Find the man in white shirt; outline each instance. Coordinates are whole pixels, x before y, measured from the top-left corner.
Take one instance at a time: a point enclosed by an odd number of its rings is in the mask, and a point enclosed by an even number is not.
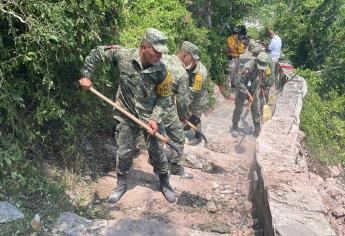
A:
[[[270,39],[271,37],[270,43],[268,47],[269,52],[273,60],[277,60],[279,59],[281,55],[281,51],[282,43],[281,38],[277,35],[271,30],[268,32]]]
[[[269,30],[268,33],[269,37],[271,38],[270,43],[267,49],[268,49],[269,53],[271,56],[273,63],[272,72],[272,76],[275,81],[278,61],[281,56],[281,51],[282,43],[281,39],[273,30]]]

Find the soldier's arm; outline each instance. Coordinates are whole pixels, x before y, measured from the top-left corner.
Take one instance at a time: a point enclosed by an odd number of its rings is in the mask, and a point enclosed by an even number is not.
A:
[[[100,46],[92,50],[90,54],[87,56],[83,67],[81,71],[83,76],[90,79],[91,78],[93,73],[98,66],[105,63],[115,63],[118,59],[120,47],[116,45],[114,46]]]
[[[207,97],[207,87],[206,82],[207,84],[208,74],[206,68],[204,68],[204,70],[200,73],[202,77],[201,86],[199,87],[195,86],[194,85],[192,89],[193,95],[191,105],[191,113],[196,116],[199,117],[201,116],[202,112],[204,109],[204,104],[203,99],[206,95]]]
[[[189,91],[188,93],[189,85],[189,81],[188,74],[186,73],[180,78],[180,82],[178,88],[177,87],[178,90],[176,98],[176,102],[178,115],[180,119],[181,120],[185,120],[187,117],[188,111],[189,95],[188,97]]]
[[[164,69],[161,74],[160,78],[157,79],[158,83],[156,89],[156,102],[153,111],[151,115],[151,120],[155,120],[155,121],[159,122],[160,115],[163,109],[167,106],[172,104],[171,100],[172,90],[172,78],[171,74],[166,71],[165,66]]]

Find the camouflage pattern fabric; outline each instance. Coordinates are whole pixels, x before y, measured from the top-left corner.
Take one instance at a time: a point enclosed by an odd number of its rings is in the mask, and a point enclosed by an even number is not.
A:
[[[196,68],[192,71],[188,73],[189,75],[189,84],[190,106],[190,112],[194,115],[200,118],[200,117],[202,113],[205,109],[208,101],[207,100],[207,88],[206,84],[208,79],[208,73],[206,68],[199,60],[196,67]]]
[[[169,74],[170,72],[172,76],[172,96],[174,101],[176,101],[176,106],[173,104],[162,111],[161,115],[165,133],[171,140],[179,149],[181,154],[182,152],[183,154],[185,138],[185,135],[182,124],[180,120],[186,119],[188,111],[188,105],[189,101],[188,92],[188,75],[182,61],[175,55],[172,56],[168,55],[163,55],[162,62],[166,65]],[[166,147],[166,153],[168,160],[171,165],[171,170],[177,172],[178,172],[180,167],[181,161],[181,157],[179,157],[175,150],[171,149],[170,147]]]
[[[137,126],[132,126],[125,122],[118,122],[116,125],[116,132],[115,141],[118,148],[118,152],[116,158],[116,172],[120,174],[127,174],[131,167],[135,156],[136,150],[137,138],[139,134],[140,128]],[[145,141],[146,147],[149,153],[149,163],[153,166],[155,174],[165,174],[169,172],[168,161],[164,151],[163,143],[159,141],[155,138],[150,135],[146,132],[143,132]]]
[[[90,78],[98,65],[105,63],[110,63],[117,66],[119,70],[119,77],[118,90],[116,96],[116,102],[132,114],[143,121],[147,122],[151,119],[159,121],[161,111],[171,104],[171,84],[167,75],[166,67],[161,63],[146,67],[142,66],[139,56],[139,49],[130,49],[108,46],[101,46],[91,51],[86,60],[81,72],[84,76]],[[114,110],[114,118],[119,121],[118,128],[119,133],[116,141],[119,148],[117,156],[117,170],[119,174],[128,172],[134,157],[134,150],[139,128],[138,126],[118,111]],[[144,134],[148,139],[146,144],[151,160],[156,172],[163,174],[168,172],[167,160],[163,148],[162,144],[152,137],[149,137],[145,130]]]
[[[241,74],[235,82],[236,92],[235,105],[235,109],[233,113],[233,117],[232,121],[234,127],[237,127],[242,113],[244,108],[244,104],[247,97],[246,94],[249,92],[253,97],[253,102],[251,106],[251,110],[254,126],[255,132],[259,133],[261,128],[260,105],[259,95],[260,91],[261,81],[265,76],[265,70],[258,70],[258,61],[256,57],[255,59],[251,60],[247,63],[245,65],[241,72]],[[242,73],[247,70],[246,74]]]

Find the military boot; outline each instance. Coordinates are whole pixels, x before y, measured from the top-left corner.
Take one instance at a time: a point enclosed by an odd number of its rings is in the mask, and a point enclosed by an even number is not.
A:
[[[123,195],[127,190],[127,185],[126,176],[127,178],[126,174],[117,174],[117,186],[111,193],[108,200],[109,200],[110,203],[115,203],[120,200]]]
[[[177,175],[181,177],[181,178],[188,179],[192,179],[193,177],[193,175],[191,173],[187,172],[183,166],[176,164],[172,164],[171,169],[171,174],[173,175]]]
[[[253,135],[256,137],[258,137],[260,133],[261,129],[261,125],[259,124],[254,124],[254,131]]]
[[[168,202],[172,203],[176,202],[177,198],[175,193],[169,183],[169,179],[168,174],[161,174],[159,175],[160,183],[160,191],[161,191]]]
[[[233,125],[230,131],[232,136],[235,138],[237,138],[239,135],[238,125]]]

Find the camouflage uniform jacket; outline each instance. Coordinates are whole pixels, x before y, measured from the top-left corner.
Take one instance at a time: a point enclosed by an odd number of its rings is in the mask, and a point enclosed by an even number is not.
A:
[[[274,66],[272,58],[270,54],[267,54],[267,58],[268,68],[266,71],[266,77],[263,82],[262,80],[262,85],[263,89],[267,90],[268,89],[272,86],[274,82],[272,73],[275,73],[275,68],[272,67]]]
[[[189,92],[191,104],[190,105],[190,112],[198,117],[200,117],[207,103],[207,87],[206,85],[208,77],[208,73],[206,68],[199,60],[196,67],[193,72],[189,72],[189,88],[190,94]]]
[[[240,76],[238,76],[235,82],[235,86],[238,91],[244,94],[248,92],[250,92],[253,96],[258,86],[260,85],[262,78],[260,78],[260,70],[258,70],[257,65],[257,60],[256,58],[252,60],[251,60],[245,64],[243,68],[241,70]],[[242,72],[247,71],[246,75]]]
[[[188,74],[184,66],[182,61],[175,55],[163,55],[162,61],[166,66],[169,74],[171,74],[172,78],[172,90],[173,100],[176,101],[177,110],[179,118],[182,119],[186,118],[188,113],[188,105],[189,101],[188,92]]]
[[[86,77],[91,78],[92,74],[98,65],[105,63],[111,63],[119,68],[119,77],[118,90],[116,96],[116,100],[121,106],[140,119],[147,122],[151,119],[157,120],[163,107],[171,103],[171,80],[168,79],[166,68],[162,63],[158,63],[149,67],[143,67],[140,60],[139,53],[139,49],[130,49],[108,46],[101,46],[92,50],[89,56],[88,55],[81,73]],[[114,117],[120,121],[124,121],[130,124],[134,124],[131,121],[118,111],[116,109]]]

